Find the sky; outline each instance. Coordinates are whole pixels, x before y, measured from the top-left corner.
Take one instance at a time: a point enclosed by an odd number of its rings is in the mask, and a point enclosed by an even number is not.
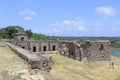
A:
[[[15,25],[22,26],[25,30],[29,30],[30,29],[35,33],[41,33],[50,36],[120,36],[120,0],[0,0],[0,28],[1,28],[12,25],[15,26]]]

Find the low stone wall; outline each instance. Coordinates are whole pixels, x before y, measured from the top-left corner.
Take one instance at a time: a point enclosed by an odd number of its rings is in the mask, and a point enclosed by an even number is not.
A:
[[[49,67],[50,62],[49,61],[46,57],[41,56],[37,56],[39,55],[33,53],[33,52],[23,49],[15,45],[11,44],[7,42],[4,43],[6,44],[19,56],[27,62],[30,68],[34,69],[38,69],[45,70],[45,68]]]

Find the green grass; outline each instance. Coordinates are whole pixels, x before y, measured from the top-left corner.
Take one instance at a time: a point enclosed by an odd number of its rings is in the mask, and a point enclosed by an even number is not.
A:
[[[6,70],[4,70],[0,72],[0,76],[3,78],[0,78],[0,80],[2,79],[3,80],[23,80],[20,75],[16,74],[14,75],[8,74],[8,71]]]
[[[120,55],[116,53],[111,53],[112,56],[116,57],[120,57]]]
[[[18,75],[14,75],[12,79],[13,80],[22,80],[21,76],[17,74]]]

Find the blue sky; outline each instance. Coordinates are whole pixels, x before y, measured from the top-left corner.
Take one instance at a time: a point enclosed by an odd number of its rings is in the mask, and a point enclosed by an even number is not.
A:
[[[11,25],[18,25],[23,27],[26,29],[30,29],[34,32],[36,33],[40,33],[45,34],[51,36],[120,36],[120,0],[0,0],[0,26],[1,28],[4,27]]]

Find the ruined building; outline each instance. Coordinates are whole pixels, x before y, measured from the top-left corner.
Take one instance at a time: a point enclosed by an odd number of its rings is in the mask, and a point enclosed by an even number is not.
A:
[[[88,61],[99,61],[106,60],[110,60],[110,49],[109,45],[110,47],[110,42],[107,40],[99,40],[95,41],[85,41],[83,44],[79,45],[73,42],[60,42],[59,45],[59,50],[60,54],[66,56],[71,57],[75,59],[77,59],[83,61],[83,60]]]
[[[110,60],[110,42],[108,40],[104,40],[90,41],[86,41],[82,44],[78,44],[71,41],[66,41],[50,40],[37,40],[39,41],[32,40],[28,40],[27,35],[24,33],[17,33],[14,38],[15,42],[15,44],[25,49],[29,50],[33,52],[49,51],[58,51],[59,53],[59,54],[70,57],[74,59],[77,59],[81,61],[97,61],[106,60]]]
[[[58,48],[58,42],[55,40],[30,40],[28,39],[26,34],[23,32],[22,33],[18,33],[14,36],[14,40],[15,44],[25,49],[29,50],[33,52],[47,51],[56,51]]]

